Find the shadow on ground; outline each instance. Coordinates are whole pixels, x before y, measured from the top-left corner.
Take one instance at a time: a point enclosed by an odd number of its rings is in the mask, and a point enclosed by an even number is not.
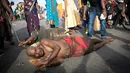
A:
[[[97,51],[97,54],[101,56],[99,57],[102,57],[102,60],[103,58],[106,63],[114,73],[130,73],[130,59],[113,50],[110,48],[105,46],[105,47]]]
[[[5,43],[5,50],[4,57],[3,55],[0,59],[0,73],[6,73],[7,71],[13,63],[17,58],[22,50],[24,49],[20,47],[18,47],[18,43],[15,37],[15,34],[14,37],[13,36],[15,43],[16,44],[11,46],[9,43]],[[26,28],[23,28],[19,30],[18,29],[17,33],[20,39],[23,40],[26,36],[27,38]],[[23,30],[24,30],[24,31],[23,32]]]

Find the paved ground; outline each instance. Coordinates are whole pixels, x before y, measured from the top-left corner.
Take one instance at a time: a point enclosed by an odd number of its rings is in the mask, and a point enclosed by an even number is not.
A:
[[[0,73],[130,73],[130,47],[126,46],[128,45],[126,44],[130,42],[130,32],[129,32],[125,30],[121,27],[120,27],[116,29],[109,29],[108,31],[108,35],[114,38],[114,40],[113,42],[108,44],[97,51],[93,52],[90,54],[83,57],[81,57],[66,59],[65,61],[61,66],[48,68],[44,71],[39,71],[34,68],[28,61],[30,59],[25,53],[25,49],[17,46],[18,42],[17,44],[16,38],[14,38],[16,45],[14,46],[10,46],[9,43],[6,43],[5,54],[3,57],[0,57]],[[28,35],[27,31],[25,27],[26,27],[26,25],[25,21],[18,21],[13,24],[14,29],[16,30],[20,38],[20,40],[24,40]],[[44,25],[44,27],[48,28],[49,27],[45,26],[45,21],[43,19],[41,22],[41,25]],[[77,34],[80,35],[85,36],[81,33]],[[97,34],[96,37],[99,37]]]

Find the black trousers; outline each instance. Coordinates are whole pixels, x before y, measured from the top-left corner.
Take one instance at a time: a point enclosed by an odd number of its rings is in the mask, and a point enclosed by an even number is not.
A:
[[[1,51],[4,47],[4,37],[0,37],[0,49]]]
[[[130,3],[128,3],[127,6],[127,13],[130,20]]]

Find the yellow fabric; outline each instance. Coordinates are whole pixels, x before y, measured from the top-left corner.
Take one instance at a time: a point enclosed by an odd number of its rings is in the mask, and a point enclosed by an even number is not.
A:
[[[57,7],[58,11],[59,17],[62,17],[63,13],[64,12],[62,3],[60,3],[60,5],[59,3]]]
[[[65,27],[66,29],[77,26],[80,20],[77,19],[81,19],[78,17],[80,17],[76,6],[74,2],[74,0],[67,0],[68,4],[67,2],[67,13],[68,17],[65,17]]]
[[[81,0],[78,0],[79,7],[81,8],[82,7]]]

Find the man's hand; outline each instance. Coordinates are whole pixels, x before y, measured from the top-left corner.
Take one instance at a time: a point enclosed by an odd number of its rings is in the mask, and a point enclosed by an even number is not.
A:
[[[83,15],[83,20],[86,20],[86,15]]]
[[[19,46],[21,46],[22,47],[28,43],[25,41],[21,42],[20,41]]]
[[[13,21],[15,20],[15,16],[12,14],[10,14],[10,18],[12,22]]]
[[[106,10],[103,10],[102,15],[103,13],[104,17],[107,17],[107,13]]]
[[[48,61],[42,61],[39,59],[35,65],[35,67],[39,69],[42,68],[46,67],[48,63]]]

